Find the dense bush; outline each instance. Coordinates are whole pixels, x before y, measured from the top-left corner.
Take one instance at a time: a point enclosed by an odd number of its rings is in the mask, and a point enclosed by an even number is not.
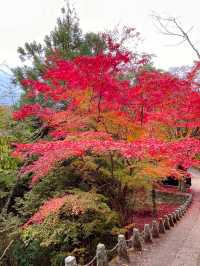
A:
[[[59,209],[55,209],[55,204],[58,203],[54,200],[51,200],[45,204],[45,208],[41,208],[24,226],[21,230],[20,235],[21,243],[25,246],[30,244],[36,247],[38,242],[41,252],[45,258],[40,258],[42,265],[61,265],[65,256],[71,254],[78,255],[81,262],[88,260],[93,255],[94,255],[97,243],[102,241],[107,243],[111,247],[116,240],[116,236],[115,234],[119,225],[117,214],[110,209],[106,203],[104,198],[94,192],[87,193],[76,190],[73,190],[63,196],[65,200],[62,204]],[[35,260],[33,259],[28,261],[36,266],[37,264],[37,255]],[[22,253],[22,258],[27,255]]]

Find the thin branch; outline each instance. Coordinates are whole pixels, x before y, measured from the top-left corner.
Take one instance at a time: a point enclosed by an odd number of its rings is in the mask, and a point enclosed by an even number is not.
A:
[[[179,42],[175,44],[169,44],[165,46],[172,46],[170,47],[178,46],[182,44],[188,40],[184,39]]]
[[[0,258],[0,262],[2,260],[6,253],[14,242],[14,240],[11,240],[10,242],[4,251]]]
[[[0,233],[3,233],[12,229],[16,227],[15,225],[14,225],[10,227],[0,231]]]
[[[179,30],[180,30],[187,41],[188,43],[195,52],[198,58],[199,60],[200,58],[200,54],[196,47],[194,45],[189,37],[189,35],[187,34],[176,20],[175,18],[173,21]]]
[[[161,34],[169,36],[178,37],[182,39],[177,45],[179,45],[185,42],[187,42],[192,49],[196,54],[198,58],[199,60],[200,58],[200,54],[199,50],[195,47],[195,45],[192,41],[189,35],[193,29],[195,27],[190,27],[188,31],[185,31],[181,24],[175,17],[171,17],[165,18],[161,17],[161,16],[154,13],[155,14],[152,14],[153,19],[156,21],[156,27],[160,32]],[[175,30],[170,29],[170,24],[173,28],[177,29]],[[175,31],[178,30],[179,32]]]
[[[166,19],[154,14],[154,15],[151,16],[156,20],[160,27],[157,27],[157,28],[162,34],[167,35],[181,37],[183,36],[179,33],[171,32],[173,31],[169,30],[169,22],[173,22],[172,21],[170,18]],[[161,21],[167,21],[167,24],[166,25]]]
[[[192,27],[185,33],[189,34],[194,28],[194,26],[190,26]]]

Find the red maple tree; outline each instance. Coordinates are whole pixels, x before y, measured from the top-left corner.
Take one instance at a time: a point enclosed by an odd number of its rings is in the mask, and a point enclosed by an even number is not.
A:
[[[172,170],[176,169],[176,165],[180,164],[187,167],[197,162],[196,158],[200,149],[200,141],[194,137],[198,134],[200,111],[199,112],[200,95],[196,89],[198,85],[194,78],[199,68],[198,62],[186,79],[181,79],[169,73],[164,73],[154,70],[144,70],[144,65],[148,63],[148,56],[139,58],[123,46],[122,42],[116,42],[108,35],[104,35],[107,46],[107,50],[94,56],[80,56],[70,60],[63,60],[56,56],[49,58],[49,68],[40,81],[30,80],[24,80],[23,84],[29,91],[28,96],[37,99],[41,94],[47,102],[51,102],[50,108],[45,107],[38,103],[21,107],[14,115],[14,119],[24,119],[29,116],[37,117],[41,123],[41,127],[48,129],[49,140],[40,139],[36,142],[28,144],[17,144],[14,154],[25,159],[37,154],[38,158],[31,164],[22,168],[21,173],[33,172],[32,185],[34,184],[60,161],[76,156],[83,156],[88,151],[99,154],[116,152],[127,159],[156,161],[158,163],[166,159]],[[126,35],[128,39],[134,30],[126,30]],[[131,73],[133,77],[129,78]]]

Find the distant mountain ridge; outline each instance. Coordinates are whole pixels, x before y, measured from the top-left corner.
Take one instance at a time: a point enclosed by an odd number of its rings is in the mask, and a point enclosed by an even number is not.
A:
[[[9,106],[14,104],[19,100],[21,93],[21,91],[19,87],[13,84],[12,83],[12,75],[0,70],[0,105],[9,105]]]
[[[182,65],[184,66],[177,67],[173,67],[169,68],[169,72],[179,77],[180,78],[185,78],[190,71],[191,71],[192,67],[193,66],[186,65]]]

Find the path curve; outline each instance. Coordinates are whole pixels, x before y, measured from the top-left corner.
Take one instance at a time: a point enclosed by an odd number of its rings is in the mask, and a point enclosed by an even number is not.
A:
[[[188,210],[182,219],[169,231],[158,240],[154,240],[154,244],[147,246],[146,244],[144,250],[141,254],[137,255],[134,253],[130,253],[130,264],[117,264],[121,266],[123,265],[136,266],[200,266],[200,171],[194,170],[194,168],[191,172],[192,176],[192,180],[193,202]]]

